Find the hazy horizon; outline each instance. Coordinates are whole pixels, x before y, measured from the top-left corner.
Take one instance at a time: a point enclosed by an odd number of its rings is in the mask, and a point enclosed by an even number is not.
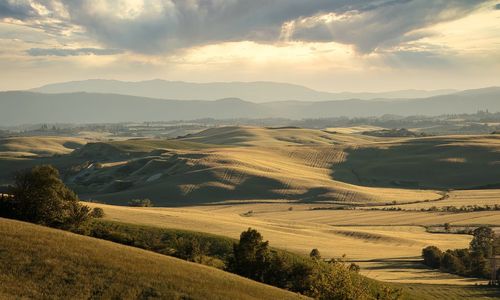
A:
[[[318,89],[305,84],[281,81],[263,80],[247,80],[249,81],[242,80],[214,81],[206,80],[208,81],[201,81],[179,80],[164,78],[151,78],[132,80],[123,80],[112,78],[100,78],[97,77],[93,78],[89,78],[77,80],[70,80],[54,81],[19,89],[8,89],[10,88],[0,89],[0,92],[13,91],[30,91],[49,86],[61,84],[81,82],[100,81],[118,82],[127,83],[141,83],[158,81],[170,83],[181,83],[198,84],[202,85],[207,84],[222,84],[241,83],[245,84],[262,83],[266,83],[290,85],[300,86],[317,92],[336,93],[383,93],[407,91],[419,91],[430,92],[434,91],[457,92],[466,90],[487,88],[500,86],[500,83],[491,85],[479,85],[473,88],[464,88],[460,87],[452,88],[444,88],[426,89],[414,88],[400,89],[396,88],[383,90],[365,90],[361,89],[357,90],[336,90]]]

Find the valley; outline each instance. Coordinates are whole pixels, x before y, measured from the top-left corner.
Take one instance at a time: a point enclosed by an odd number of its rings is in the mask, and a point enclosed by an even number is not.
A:
[[[443,249],[466,248],[471,235],[430,230],[446,223],[461,229],[487,225],[500,228],[500,210],[461,212],[429,211],[430,208],[500,205],[499,181],[500,137],[496,135],[413,137],[390,138],[361,135],[356,128],[321,130],[281,127],[273,128],[230,126],[214,128],[174,139],[138,139],[94,140],[90,138],[30,137],[2,139],[0,157],[2,165],[10,164],[9,171],[48,162],[59,168],[65,181],[92,207],[103,207],[108,220],[161,227],[192,230],[235,238],[248,227],[256,228],[278,248],[306,255],[313,248],[318,248],[325,257],[342,257],[361,266],[361,273],[371,278],[391,283],[465,285],[484,283],[484,280],[465,278],[429,269],[420,263],[421,249],[432,244]],[[125,207],[130,200],[146,198],[153,201],[155,208],[139,208]],[[4,184],[8,184],[8,174],[5,170],[1,173]]]

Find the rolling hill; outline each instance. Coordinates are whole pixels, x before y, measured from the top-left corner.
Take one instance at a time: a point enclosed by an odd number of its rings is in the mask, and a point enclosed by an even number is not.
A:
[[[0,218],[0,281],[0,298],[61,299],[89,299],[94,298],[107,299],[306,299],[295,294],[243,278],[217,269],[130,247],[31,224]]]
[[[229,98],[213,101],[191,100],[166,100],[114,94],[83,93],[55,94],[47,94],[28,92],[0,92],[0,125],[11,125],[49,123],[104,123],[158,121],[189,120],[205,118],[226,119],[249,118],[284,118],[297,119],[310,118],[379,116],[389,114],[406,116],[411,115],[430,115],[474,113],[480,110],[500,111],[500,88],[477,89],[454,94],[426,98],[395,100],[388,99],[368,100],[355,99],[338,101],[308,102],[293,101],[271,102],[258,104],[235,98]]]
[[[70,93],[83,92],[94,93],[117,94],[164,99],[193,100],[203,99],[208,100],[214,100],[226,98],[239,98],[247,101],[260,102],[295,100],[310,101],[327,101],[357,98],[362,99],[389,98],[420,98],[453,93],[455,90],[439,90],[433,91],[409,90],[375,93],[334,93],[322,92],[298,85],[272,82],[236,82],[194,83],[174,81],[154,80],[135,82],[127,82],[112,80],[101,80],[96,79],[90,80],[58,83],[46,85],[31,90],[35,92],[48,93]]]
[[[380,205],[394,202],[399,204],[443,199],[445,191],[450,189],[493,188],[499,184],[500,137],[496,135],[474,136],[454,136],[407,138],[382,138],[356,134],[293,128],[220,127],[172,140],[139,139],[119,141],[87,143],[70,153],[48,157],[44,154],[21,158],[14,156],[1,158],[0,182],[7,183],[14,171],[38,164],[52,164],[60,169],[66,182],[80,194],[83,199],[93,199],[121,205],[134,198],[150,198],[158,206],[237,202],[280,202]],[[64,144],[65,138],[61,138],[60,144]]]

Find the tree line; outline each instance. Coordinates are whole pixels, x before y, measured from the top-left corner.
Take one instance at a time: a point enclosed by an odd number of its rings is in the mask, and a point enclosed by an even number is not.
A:
[[[428,246],[422,250],[422,255],[424,264],[432,268],[441,270],[441,271],[468,277],[474,277],[490,279],[492,271],[490,263],[490,259],[494,254],[495,235],[493,229],[483,226],[473,230],[473,238],[470,243],[469,248],[449,250],[443,251],[437,247],[433,246]],[[496,272],[496,282],[489,282],[492,284],[498,284],[500,279],[500,270]]]

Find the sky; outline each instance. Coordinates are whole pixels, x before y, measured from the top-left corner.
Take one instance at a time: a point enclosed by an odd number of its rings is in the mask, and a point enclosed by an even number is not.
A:
[[[383,91],[409,89],[465,89],[500,85],[500,1],[460,0],[169,0],[0,0],[0,90],[28,89],[49,83],[97,78],[133,81],[156,79],[197,82],[232,81],[270,81],[294,83],[325,91]]]

